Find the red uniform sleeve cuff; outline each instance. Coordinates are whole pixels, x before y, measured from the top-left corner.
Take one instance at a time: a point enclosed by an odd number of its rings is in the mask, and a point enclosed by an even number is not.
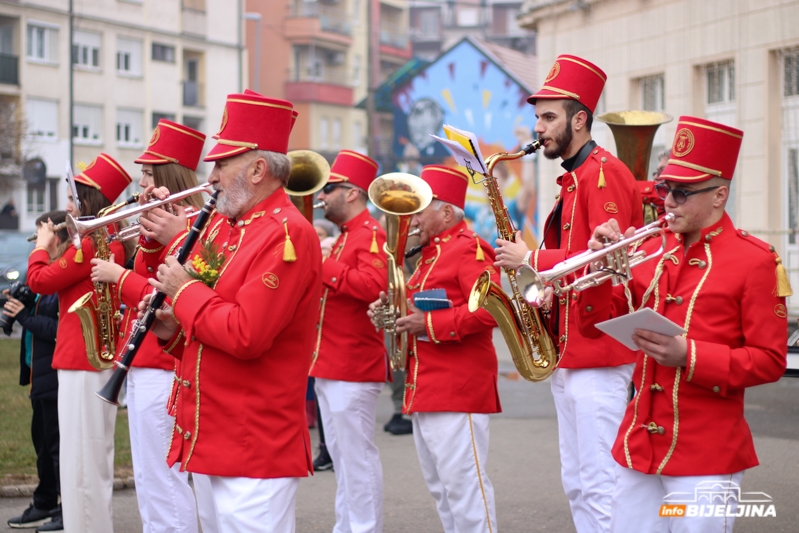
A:
[[[329,257],[327,260],[323,262],[322,273],[322,281],[324,285],[334,290],[337,290],[341,282],[345,272],[345,265]]]
[[[178,359],[182,359],[184,344],[185,343],[181,342],[184,338],[184,333],[183,329],[179,328],[170,339],[165,341],[159,338],[158,344],[162,347],[164,352]]]
[[[129,270],[125,270],[125,272],[121,275],[117,284],[118,295],[121,301],[128,307],[133,308],[137,307],[146,293],[148,288],[152,288],[149,284],[146,278]]]
[[[437,344],[444,342],[460,342],[460,337],[455,326],[455,308],[449,308],[425,313],[425,325],[428,337],[433,342]]]
[[[686,369],[686,380],[696,385],[709,389],[723,397],[727,397],[727,385],[729,381],[731,350],[728,346],[704,341],[698,341],[688,338]]]

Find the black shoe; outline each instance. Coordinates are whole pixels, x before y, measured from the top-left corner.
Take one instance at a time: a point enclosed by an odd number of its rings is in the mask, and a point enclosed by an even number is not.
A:
[[[331,458],[325,446],[320,446],[320,452],[316,459],[313,461],[313,465],[314,471],[318,471],[333,470],[333,463]]]
[[[12,528],[34,528],[44,524],[53,518],[52,510],[44,510],[36,508],[32,502],[27,509],[19,516],[8,520],[7,524]]]
[[[394,416],[387,426],[386,431],[394,435],[401,435],[412,434],[413,430],[412,421],[402,417],[402,415],[394,415]]]
[[[395,413],[392,417],[384,426],[384,431],[387,432],[391,432],[390,428],[391,428],[393,424],[403,419],[401,413]]]
[[[47,524],[42,525],[36,529],[36,533],[42,532],[59,531],[63,531],[63,518],[61,513],[53,517],[52,521],[45,523]]]

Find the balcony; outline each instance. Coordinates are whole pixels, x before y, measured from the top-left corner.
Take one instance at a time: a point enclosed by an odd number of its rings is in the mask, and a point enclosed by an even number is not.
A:
[[[182,11],[182,27],[183,33],[190,34],[202,37],[205,37],[207,32],[207,21],[206,12],[202,10],[184,7]]]
[[[411,58],[412,54],[409,44],[408,31],[403,27],[383,23],[380,27],[380,53],[384,56],[391,56],[398,59],[403,62]]]
[[[195,81],[183,81],[183,105],[187,107],[202,107],[204,104],[204,85]]]
[[[0,54],[0,83],[16,85],[19,85],[18,58],[17,56],[5,54]]]
[[[413,42],[438,42],[443,40],[443,35],[439,28],[437,27],[431,30],[430,29],[426,30],[421,28],[410,28],[410,37]]]
[[[322,75],[312,75],[304,73],[287,82],[285,87],[286,99],[296,103],[303,102],[324,103],[336,105],[353,106],[353,91],[347,71],[343,70],[329,70]]]
[[[284,32],[285,38],[294,44],[309,44],[313,41],[322,43],[342,51],[352,44],[352,25],[345,11],[340,8],[322,5],[317,2],[309,2],[298,0],[292,5],[291,16],[285,21]]]

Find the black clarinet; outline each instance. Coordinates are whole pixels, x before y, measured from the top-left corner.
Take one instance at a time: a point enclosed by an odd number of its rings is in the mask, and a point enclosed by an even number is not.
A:
[[[156,310],[160,309],[165,300],[167,295],[161,291],[154,290],[149,304],[142,318],[135,321],[120,360],[115,363],[117,367],[112,376],[101,390],[96,393],[99,398],[113,405],[119,405],[118,398],[123,383],[131,365],[149,330],[154,323]],[[196,219],[177,256],[177,260],[181,265],[185,263],[197,241],[215,206],[219,191],[215,191],[205,204]]]

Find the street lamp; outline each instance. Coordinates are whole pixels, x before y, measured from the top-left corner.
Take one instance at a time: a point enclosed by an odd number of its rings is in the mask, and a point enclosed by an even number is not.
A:
[[[260,13],[244,13],[243,18],[247,20],[257,21],[257,25],[255,51],[255,63],[254,76],[255,80],[253,85],[254,89],[253,90],[257,93],[259,92],[260,72],[260,63],[261,41],[261,23],[262,17]]]

